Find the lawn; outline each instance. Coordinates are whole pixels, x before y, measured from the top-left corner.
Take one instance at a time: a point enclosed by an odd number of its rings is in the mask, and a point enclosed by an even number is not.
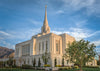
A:
[[[83,68],[83,71],[100,71],[100,68]],[[76,69],[72,69],[70,70],[59,70],[62,71],[79,71],[77,69],[75,70]]]
[[[43,70],[38,70],[26,69],[0,69],[0,71],[45,71]]]
[[[43,70],[39,70],[27,69],[18,69],[14,68],[16,69],[0,69],[0,71],[45,71]],[[100,68],[83,68],[83,71],[100,71]],[[75,70],[70,69],[72,70],[58,70],[61,71],[79,71],[74,69]]]

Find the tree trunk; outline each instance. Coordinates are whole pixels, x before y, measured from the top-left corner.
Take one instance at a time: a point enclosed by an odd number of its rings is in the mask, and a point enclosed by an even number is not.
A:
[[[78,71],[84,71],[82,69],[82,65],[80,65],[80,70]]]

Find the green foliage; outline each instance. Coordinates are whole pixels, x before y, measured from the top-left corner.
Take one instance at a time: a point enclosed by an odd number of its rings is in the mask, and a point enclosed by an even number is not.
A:
[[[30,65],[25,65],[27,64],[23,65],[22,64],[22,69],[29,69],[33,67]]]
[[[48,53],[47,52],[47,47],[46,50],[44,54],[43,53],[42,57],[44,64],[47,64],[49,58],[50,58]]]
[[[75,69],[79,69],[79,67],[78,66],[74,66]]]
[[[43,71],[45,70],[40,70],[28,69],[22,69],[14,68],[8,69],[4,68],[6,69],[0,69],[0,71]]]
[[[100,65],[100,60],[98,60],[97,63],[97,65]]]
[[[61,67],[61,65],[56,65],[56,67]]]
[[[45,63],[44,67],[50,67],[50,65],[46,64]]]
[[[84,68],[99,68],[99,66],[84,66]]]
[[[64,56],[65,58],[69,58],[71,62],[72,61],[74,63],[79,65],[81,70],[82,71],[82,67],[85,63],[89,61],[89,62],[93,60],[93,59],[96,55],[97,54],[95,48],[97,47],[93,44],[89,44],[91,43],[88,41],[86,41],[82,39],[83,40],[77,41],[75,41],[70,44],[71,43],[68,44],[69,48],[66,48],[65,51],[66,52]]]
[[[7,60],[7,65],[10,67],[12,67],[14,63],[12,56],[11,58],[9,58],[8,62]]]
[[[66,67],[62,67],[58,69],[60,70],[71,70],[73,68],[68,66]]]
[[[40,59],[39,57],[38,66],[39,68],[41,65]]]
[[[36,62],[35,57],[33,62],[32,60],[33,67],[35,67]]]
[[[0,68],[2,68],[4,63],[2,62],[4,61],[0,61]]]

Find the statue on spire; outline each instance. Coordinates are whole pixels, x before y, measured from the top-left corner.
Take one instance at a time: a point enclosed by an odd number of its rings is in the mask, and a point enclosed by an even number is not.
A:
[[[41,33],[50,33],[50,28],[48,24],[47,16],[47,12],[46,8],[47,10],[47,5],[45,5],[45,14],[44,21],[43,25],[41,29]]]

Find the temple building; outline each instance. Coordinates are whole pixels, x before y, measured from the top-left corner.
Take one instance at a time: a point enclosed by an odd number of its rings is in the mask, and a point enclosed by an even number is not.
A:
[[[44,56],[46,52],[47,53],[47,57],[48,59],[47,64],[51,66],[51,67],[55,67],[57,65],[61,65],[70,66],[75,65],[69,61],[71,60],[64,59],[63,56],[65,52],[65,49],[68,48],[68,43],[73,43],[71,42],[75,41],[75,38],[69,35],[64,33],[64,34],[57,35],[57,34],[50,32],[50,29],[47,18],[47,9],[46,11],[47,6],[45,9],[45,16],[44,20],[43,25],[41,28],[41,33],[38,34],[33,36],[32,37],[30,40],[17,44],[16,43],[15,50],[15,57],[14,57],[16,60],[16,65],[20,66],[24,64],[33,65],[35,64],[35,66],[39,66],[39,62],[40,62],[40,66],[44,66],[45,63],[43,59],[43,54]],[[92,64],[95,65],[95,63]]]

